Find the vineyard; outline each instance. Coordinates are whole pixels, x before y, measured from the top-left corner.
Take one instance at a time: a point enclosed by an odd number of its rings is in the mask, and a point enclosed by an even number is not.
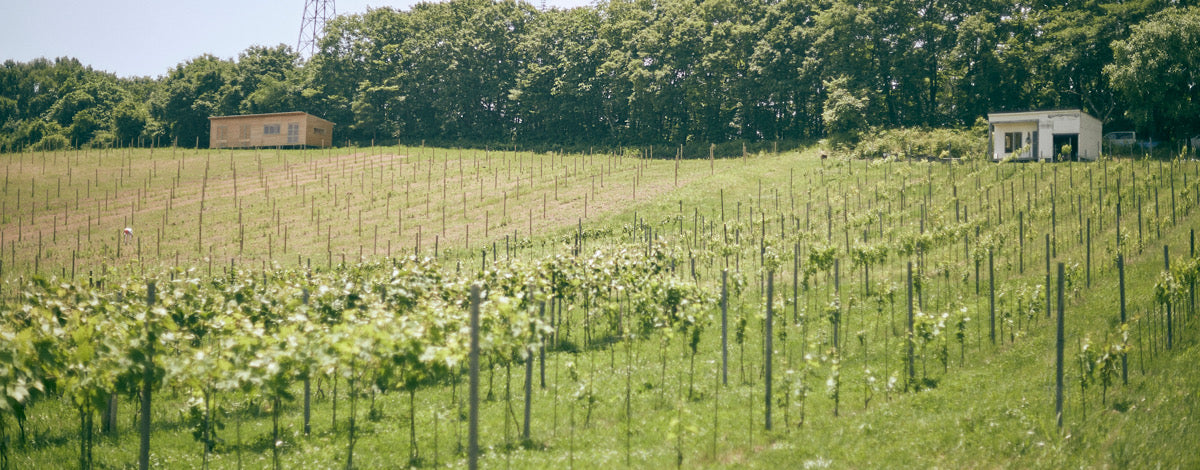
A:
[[[1200,162],[1182,159],[1105,159],[1096,163],[996,164],[981,161],[857,160],[809,148],[783,152],[748,150],[731,159],[654,148],[578,154],[409,147],[310,150],[111,149],[5,154],[0,249],[0,468],[128,468],[136,462],[168,468],[371,468],[465,466],[475,453],[484,468],[763,467],[1200,466],[1194,440],[1198,401],[1195,228],[1200,217]]]

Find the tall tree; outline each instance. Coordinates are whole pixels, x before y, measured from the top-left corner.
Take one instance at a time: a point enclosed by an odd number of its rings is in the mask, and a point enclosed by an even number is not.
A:
[[[820,128],[820,104],[813,99],[821,83],[813,67],[804,67],[807,52],[811,46],[808,28],[813,27],[816,10],[812,3],[801,0],[785,0],[767,6],[758,22],[754,50],[749,60],[747,75],[743,80],[747,96],[745,116],[750,127],[757,131],[743,133],[743,137],[758,135],[764,138],[798,137],[816,135]]]
[[[1114,42],[1114,62],[1103,69],[1113,86],[1126,100],[1128,117],[1142,128],[1161,138],[1186,137],[1200,129],[1200,55],[1195,51],[1200,51],[1200,7],[1169,8],[1151,16],[1145,21],[1133,26],[1129,38]]]
[[[522,66],[515,86],[508,95],[516,105],[515,111],[518,117],[517,136],[522,140],[540,142],[553,141],[566,144],[601,141],[611,135],[611,129],[603,124],[601,110],[604,106],[597,72],[605,46],[597,41],[601,19],[597,8],[577,8],[566,10],[554,9],[542,12],[533,17],[518,45],[517,56]]]
[[[875,22],[880,7],[852,2],[848,0],[836,0],[827,8],[815,14],[813,27],[807,31],[811,38],[811,46],[807,53],[801,72],[821,82],[822,86],[817,89],[813,99],[822,106],[829,102],[831,90],[826,85],[836,83],[839,89],[851,96],[863,98],[869,105],[864,116],[874,117],[882,115],[879,103],[889,101],[877,99],[877,94],[894,85],[886,66],[881,66],[880,59],[891,55],[879,51],[876,46],[884,41],[879,40],[880,31]],[[865,125],[873,123],[871,119],[864,119],[860,124]]]
[[[238,101],[238,113],[262,113],[294,111],[299,97],[299,74],[297,67],[299,56],[289,46],[281,44],[275,47],[253,46],[240,53],[230,84],[233,88],[230,93],[230,99]]]
[[[235,63],[206,54],[172,68],[164,79],[161,89],[156,92],[153,98],[151,111],[154,117],[163,123],[167,130],[168,136],[182,146],[198,145],[205,148],[209,142],[208,117],[236,113],[236,101],[229,99],[231,88],[229,84],[235,69]]]
[[[133,141],[142,136],[147,127],[149,119],[149,115],[145,105],[136,102],[132,100],[126,100],[117,105],[113,110],[112,115],[112,128],[114,136],[118,142],[128,142]]]

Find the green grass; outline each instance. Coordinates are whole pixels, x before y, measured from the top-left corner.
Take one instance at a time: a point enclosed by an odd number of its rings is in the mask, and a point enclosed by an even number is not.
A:
[[[686,467],[1038,467],[1096,466],[1193,468],[1200,465],[1192,439],[1199,404],[1195,318],[1181,311],[1174,350],[1164,351],[1152,291],[1162,269],[1162,244],[1170,245],[1173,259],[1188,251],[1188,231],[1196,225],[1197,164],[1119,160],[1093,164],[960,165],[819,160],[814,149],[742,159],[684,160],[675,183],[675,161],[606,156],[551,155],[424,149],[377,148],[348,151],[113,151],[97,161],[84,153],[3,155],[13,179],[4,186],[5,217],[28,217],[20,228],[5,219],[5,278],[69,271],[71,251],[88,228],[73,225],[48,243],[55,213],[73,223],[94,214],[102,193],[151,194],[139,205],[134,195],[101,211],[93,242],[77,250],[77,271],[116,267],[113,279],[175,263],[206,268],[210,251],[218,270],[230,261],[256,269],[266,260],[292,266],[302,257],[320,268],[347,258],[387,256],[372,234],[375,225],[396,255],[415,249],[415,226],[436,227],[443,267],[478,267],[482,248],[505,261],[504,233],[528,240],[531,210],[534,237],[512,256],[528,260],[566,251],[577,225],[608,234],[585,242],[585,251],[641,247],[645,234],[627,230],[637,218],[654,229],[681,262],[676,275],[687,278],[689,252],[698,257],[700,283],[716,291],[725,258],[716,253],[724,222],[741,242],[727,262],[749,280],[742,298],[731,301],[731,318],[748,317],[746,345],[730,344],[729,386],[720,386],[719,309],[711,308],[692,376],[684,337],[664,343],[658,333],[634,341],[546,355],[547,388],[535,387],[531,445],[519,445],[523,367],[512,366],[511,416],[505,398],[506,370],[500,365],[491,372],[493,399],[484,401],[481,428],[484,467],[673,467],[679,454]],[[934,387],[903,391],[904,262],[898,247],[921,232],[923,206],[927,233],[955,226],[955,207],[964,207],[981,235],[940,241],[924,257],[925,311],[969,316],[963,356],[951,335],[946,369],[931,350],[917,360],[917,376],[927,375]],[[1056,184],[1055,259],[1076,267],[1067,302],[1064,429],[1056,429],[1054,411],[1054,323],[1041,311],[1002,327],[994,346],[988,338],[987,264],[983,257],[981,296],[976,294],[973,255],[994,240],[1000,311],[1011,311],[1018,288],[1043,284],[1052,181]],[[1085,335],[1096,348],[1113,340],[1117,313],[1114,202],[1118,176],[1122,181],[1128,301],[1132,328],[1128,385],[1114,384],[1102,405],[1099,383],[1081,394],[1076,354]],[[465,383],[447,383],[429,384],[415,394],[419,466],[465,465]],[[761,233],[784,260],[776,279],[777,337],[775,341],[775,398],[783,395],[783,377],[806,366],[800,349],[812,353],[802,427],[798,403],[773,408],[774,431],[763,430],[762,294],[759,289]],[[50,399],[32,406],[25,444],[7,419],[13,468],[72,468],[78,457],[77,415],[65,401]],[[337,430],[332,428],[331,383],[314,406],[313,435],[301,435],[299,402],[285,403],[282,456],[285,468],[344,467],[349,403],[340,389]],[[822,312],[833,296],[832,272],[818,271],[799,301],[806,325],[792,318],[791,247],[798,240],[806,251],[828,244],[839,248],[843,320],[838,417],[827,389],[833,334]],[[409,462],[408,396],[395,391],[377,396],[378,420],[367,419],[367,400],[359,400],[355,466],[390,469]],[[163,389],[154,411],[153,463],[172,468],[200,467],[201,448],[181,422],[186,405],[178,392]],[[240,416],[244,467],[270,467],[270,413],[244,411],[227,416],[211,466],[232,469],[238,461],[233,418]],[[871,282],[897,287],[895,304],[877,310],[844,248],[859,241],[865,228],[868,244],[886,245],[891,251],[886,263],[871,269]],[[131,466],[137,453],[132,400],[121,402],[121,438],[98,440],[95,461],[104,468]],[[1080,242],[1080,214],[1093,219],[1092,287],[1084,287],[1085,244]],[[142,237],[143,258],[131,258],[128,244],[117,258],[114,240],[123,225],[132,225]],[[74,210],[74,189],[81,175],[107,174],[92,195]],[[202,244],[197,251],[196,223],[205,161],[210,165]],[[1023,211],[1026,225],[1023,275],[1014,212]],[[227,407],[265,398],[230,394],[220,398]],[[52,185],[69,166],[73,175],[60,196]],[[270,246],[284,226],[289,231],[289,247]],[[588,386],[597,401],[590,406],[574,397]],[[871,369],[877,389],[864,392],[865,369]],[[1134,195],[1141,199],[1143,226],[1139,237]],[[236,215],[239,203],[248,236],[242,241]],[[1178,222],[1169,221],[1173,178]],[[710,223],[708,234],[692,232],[699,217]],[[397,152],[419,164],[387,164]],[[581,380],[568,379],[566,363],[577,364]],[[441,239],[441,206],[447,207],[446,237]],[[433,255],[431,236],[422,240],[422,254]],[[481,237],[481,212],[488,214],[488,234]],[[358,208],[371,230],[357,230]],[[441,172],[447,174],[447,198],[441,199]],[[237,167],[239,196],[233,196],[233,167]],[[895,391],[883,386],[893,374],[898,379]],[[577,323],[570,340],[582,344]],[[43,233],[42,256],[33,234]],[[627,383],[632,414],[625,415]],[[404,229],[394,226],[399,208]],[[561,177],[555,202],[554,174]]]

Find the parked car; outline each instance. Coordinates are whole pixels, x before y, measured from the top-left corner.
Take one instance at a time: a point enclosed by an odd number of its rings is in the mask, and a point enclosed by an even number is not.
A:
[[[1125,146],[1134,145],[1136,142],[1136,132],[1132,131],[1120,131],[1116,132],[1111,132],[1104,135],[1103,138],[1105,142],[1111,145],[1120,145]]]

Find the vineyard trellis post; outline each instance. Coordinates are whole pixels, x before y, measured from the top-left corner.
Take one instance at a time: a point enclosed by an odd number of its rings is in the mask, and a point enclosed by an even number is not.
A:
[[[994,256],[990,247],[988,253],[989,290],[989,301],[990,325],[989,336],[992,344],[995,345],[995,281],[994,264],[993,260]]]
[[[1165,304],[1166,310],[1166,347],[1168,350],[1173,349],[1173,311],[1174,297],[1173,293],[1168,295],[1168,299]],[[1170,273],[1169,245],[1164,244],[1163,248],[1164,268],[1165,272]]]
[[[468,468],[474,470],[478,468],[478,456],[479,452],[478,437],[479,402],[479,328],[480,288],[479,284],[472,284],[470,292],[470,338],[469,361],[469,420],[468,443]]]
[[[522,442],[527,444],[530,440],[531,403],[532,393],[532,382],[534,355],[532,348],[526,347],[527,353],[525,360],[524,395],[524,410],[523,421]]]
[[[772,330],[773,320],[773,282],[774,272],[772,270],[767,272],[767,297],[766,302],[767,308],[765,322],[765,362],[764,366],[765,380],[765,429],[769,432],[772,428],[772,380],[773,334]]]
[[[310,419],[311,417],[311,367],[307,367],[304,372],[303,387],[303,433],[308,436],[311,431]],[[303,305],[308,306],[310,295],[308,288],[302,289],[302,297]]]
[[[1119,289],[1120,311],[1120,324],[1125,325],[1127,318],[1125,288],[1125,270],[1123,254],[1118,252],[1117,260]],[[1123,348],[1121,353],[1122,373],[1122,380],[1124,385],[1128,385],[1127,366],[1127,354]]]
[[[1118,195],[1115,207],[1115,216],[1114,220],[1115,226],[1115,248],[1119,255],[1121,254],[1121,208],[1120,185],[1120,177],[1117,181],[1118,189]]]
[[[1057,287],[1058,302],[1057,307],[1056,350],[1056,378],[1055,409],[1057,426],[1061,432],[1063,423],[1063,389],[1064,379],[1063,375],[1064,365],[1064,307],[1063,303],[1064,293],[1064,263],[1059,262],[1057,266],[1058,270]],[[1049,291],[1046,296],[1049,297]]]
[[[154,370],[153,359],[155,338],[152,332],[153,315],[150,311],[155,303],[156,284],[152,281],[147,284],[146,355],[142,379],[141,406],[139,417],[139,470],[149,470],[150,434],[150,428],[151,394],[154,376]]]
[[[1092,252],[1091,241],[1092,237],[1091,232],[1091,218],[1089,217],[1086,222],[1086,285],[1089,289],[1091,287],[1092,273],[1091,264]]]
[[[1045,276],[1046,296],[1046,318],[1050,318],[1052,305],[1051,304],[1050,286],[1051,280],[1051,248],[1050,235],[1048,232],[1045,236],[1046,252],[1046,272]]]
[[[545,371],[546,340],[544,335],[541,336],[539,336],[538,346],[539,364],[540,386],[541,390],[546,388]],[[545,300],[541,300],[539,303],[539,319],[544,322],[546,309]]]
[[[906,288],[907,292],[907,324],[906,331],[908,380],[906,384],[906,391],[912,386],[915,379],[915,375],[913,335],[913,295],[912,272],[912,263],[910,260],[907,264]]]
[[[833,345],[836,350],[840,348],[841,299],[840,294],[840,264],[839,259],[833,259],[834,287],[834,300],[836,306],[833,313]]]
[[[722,269],[721,299],[720,303],[721,311],[721,346],[722,368],[722,385],[727,385],[727,360],[728,356],[727,343],[727,312],[728,302],[727,279],[728,274],[727,269]]]

